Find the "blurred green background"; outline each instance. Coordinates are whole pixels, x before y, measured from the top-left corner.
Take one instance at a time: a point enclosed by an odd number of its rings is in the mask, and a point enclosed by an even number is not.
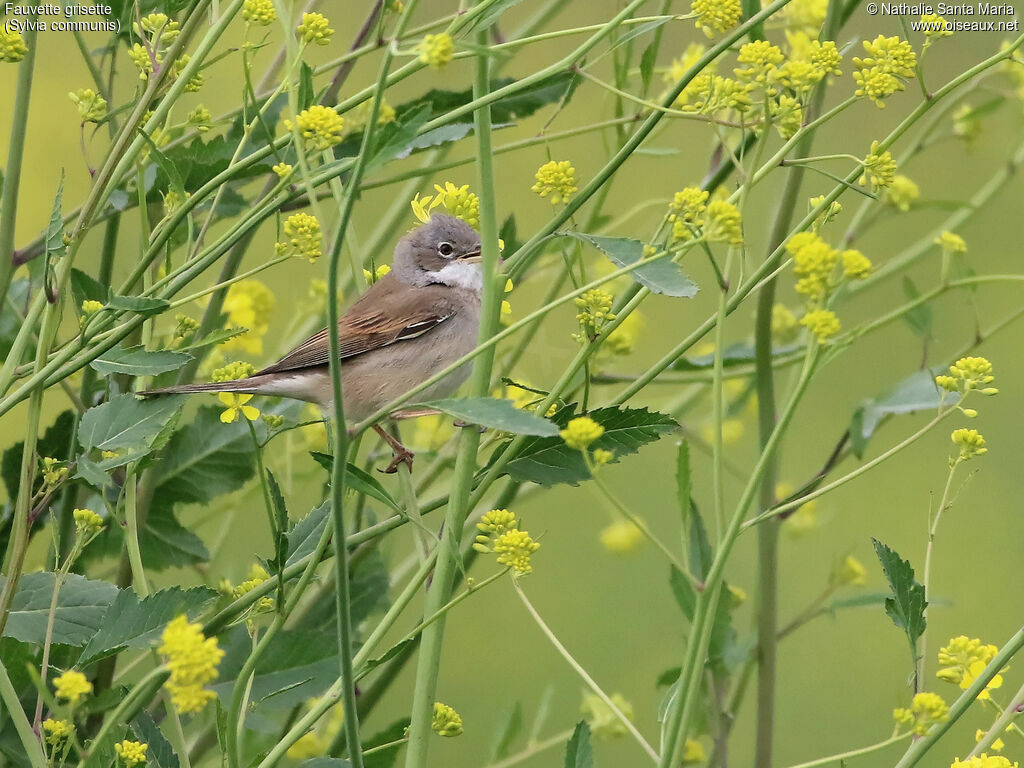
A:
[[[869,537],[881,538],[920,569],[924,553],[928,507],[935,507],[947,473],[948,431],[955,426],[974,426],[986,436],[991,451],[958,476],[956,502],[939,530],[933,576],[935,599],[942,601],[929,613],[929,681],[934,680],[934,653],[951,635],[966,634],[1000,646],[1022,624],[1021,555],[1024,550],[1021,471],[1023,361],[1020,322],[985,343],[978,351],[994,361],[1000,395],[980,403],[980,416],[972,424],[955,419],[869,475],[827,496],[817,509],[820,527],[799,537],[784,534],[781,548],[781,619],[784,624],[825,587],[830,571],[847,554],[855,555],[869,568],[866,590],[884,589]],[[681,662],[684,623],[669,590],[666,560],[648,543],[628,555],[613,555],[600,546],[597,533],[614,518],[601,497],[588,487],[562,487],[530,495],[515,507],[534,536],[544,536],[525,589],[560,639],[607,692],[621,692],[634,706],[638,728],[656,745],[659,673]],[[904,637],[877,606],[819,619],[780,644],[776,764],[780,767],[883,740],[892,730],[891,709],[907,705],[909,669]],[[550,715],[541,738],[566,729],[579,719],[581,683],[531,621],[507,582],[502,581],[464,604],[448,620],[438,697],[462,713],[466,734],[434,742],[431,765],[473,768],[485,765],[497,730],[517,702],[522,702],[527,731],[546,688],[553,690]],[[862,340],[816,379],[784,445],[781,479],[797,485],[818,469],[860,401],[883,391],[921,366],[944,364],[976,331],[975,313],[964,292],[935,301],[935,340],[927,349],[903,323],[886,327]],[[40,38],[15,244],[23,244],[44,229],[62,168],[67,208],[84,198],[90,182],[79,146],[78,120],[66,92],[91,83],[71,36],[45,32]],[[941,140],[900,171],[919,183],[921,201],[910,214],[890,212],[857,244],[876,264],[882,264],[938,224],[949,212],[929,202],[966,199],[1001,166],[1023,136],[1019,102],[987,118],[978,142],[967,147],[945,124]],[[647,200],[659,201],[607,234],[645,238],[656,225],[672,192],[700,181],[714,135],[705,124],[672,120],[647,144],[665,153],[637,155],[616,175],[605,211],[618,216]],[[667,542],[679,540],[674,490],[675,439],[664,440],[606,471],[619,496]],[[634,354],[614,363],[616,373],[641,372],[714,310],[715,292],[703,263],[687,266],[704,289],[694,301],[655,296],[643,304],[644,327]],[[1017,178],[959,232],[969,243],[968,262],[979,274],[1019,271],[1023,183]],[[922,98],[913,82],[882,111],[862,101],[822,132],[813,152],[866,153],[872,139],[885,135]],[[501,219],[512,212],[527,235],[552,213],[529,189],[534,169],[549,157],[544,146],[497,157],[498,204]],[[228,542],[211,564],[207,578],[240,580],[254,554],[269,552],[259,494],[250,489],[231,498],[236,509]],[[572,309],[552,313],[515,374],[541,387],[553,384],[574,348]],[[934,87],[999,49],[1004,35],[972,32],[939,41],[926,56],[928,84]],[[276,293],[278,327],[327,267],[283,264],[260,276]],[[750,264],[762,259],[784,169],[754,191],[745,225]],[[240,62],[236,54],[208,69],[202,93],[190,95],[179,110],[239,103]],[[573,160],[579,179],[588,180],[606,158],[608,137],[597,133],[550,145],[550,157]],[[392,105],[430,89],[470,87],[471,69],[466,61],[439,72],[427,69],[387,94]],[[899,279],[890,279],[839,311],[845,328],[878,315],[905,301]],[[756,544],[751,533],[736,548],[727,577],[752,599],[735,616],[742,632],[753,624]],[[613,102],[605,92],[585,83],[551,127],[553,131],[611,115]],[[924,765],[944,766],[973,747],[974,728],[991,724],[992,714],[975,709],[943,741]],[[1020,289],[986,284],[975,295],[982,328],[1020,306]],[[310,53],[324,59],[346,47],[363,17],[365,3],[323,4],[338,33],[331,48]],[[548,28],[589,25],[609,18],[621,5],[610,0],[567,2]],[[367,192],[356,207],[355,236],[366,238],[398,190],[397,185]],[[412,665],[365,726],[372,733],[405,713],[412,687]],[[569,51],[570,41],[534,45],[507,64],[504,74],[523,76]],[[898,18],[857,13],[839,42],[903,33]],[[664,67],[692,41],[704,41],[691,21],[668,23],[658,65]],[[750,764],[753,742],[753,706],[743,706],[730,748],[733,766]],[[598,766],[636,766],[647,760],[629,739],[598,744]],[[890,421],[870,444],[873,456],[925,423],[926,415]],[[747,470],[754,463],[757,431],[748,410],[742,437],[729,447],[729,460]],[[318,482],[295,483],[289,505],[294,515],[317,501],[320,472],[304,458],[301,471]],[[130,214],[121,228],[117,274],[126,274],[139,250],[138,225]],[[525,278],[512,296],[514,318],[539,302],[546,280]],[[706,455],[695,450],[694,487],[698,500],[710,504],[710,467]],[[550,110],[496,134],[496,144],[537,134]],[[678,386],[653,384],[632,403],[657,408],[678,395]],[[910,272],[922,289],[936,284],[940,255],[936,249]],[[752,331],[753,304],[734,313],[727,325],[727,338],[746,339]],[[447,180],[476,187],[473,165],[425,177],[419,189]],[[272,255],[273,224],[264,225],[247,257],[249,267]],[[0,423],[0,450],[22,437],[23,407]],[[202,509],[185,512],[209,545],[221,533]],[[0,106],[13,103],[15,66],[0,66]],[[372,81],[374,56],[359,62],[345,91]],[[399,529],[385,548],[395,563],[408,551],[410,533]],[[685,427],[698,434],[711,411],[708,400],[686,416]],[[100,241],[99,230],[86,241],[79,266],[94,268]],[[452,11],[454,3],[423,0],[418,21]],[[562,765],[560,746],[522,764],[531,768]],[[832,181],[809,172],[803,198],[831,190]],[[853,92],[848,54],[831,103]],[[511,30],[537,7],[523,2],[508,13],[502,29]],[[859,201],[844,194],[846,210],[827,234],[838,239]],[[890,765],[902,748],[864,758],[858,765]],[[196,582],[196,572],[169,572],[158,583]],[[58,388],[47,399],[50,417],[68,405]],[[997,698],[1006,701],[1021,678],[1016,667]],[[90,143],[95,165],[107,139],[103,130]],[[951,701],[958,690],[936,680],[928,685]],[[274,329],[267,340],[266,363],[280,351]],[[134,84],[131,71],[123,73],[116,104]],[[596,389],[595,401],[613,397],[621,384]],[[782,298],[793,305],[792,280],[784,276]],[[727,501],[736,501],[739,481],[729,477]],[[1008,756],[1024,757],[1020,740],[1010,740]],[[493,563],[478,561],[473,575],[492,573]],[[963,90],[975,106],[992,95]],[[473,153],[470,141],[454,148],[452,157]],[[6,146],[10,126],[0,120],[0,146]],[[414,222],[411,212],[389,244]]]

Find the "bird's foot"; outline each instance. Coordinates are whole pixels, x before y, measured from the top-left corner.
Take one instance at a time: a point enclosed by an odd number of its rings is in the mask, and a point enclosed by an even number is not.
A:
[[[400,465],[405,464],[411,473],[413,465],[414,453],[402,445],[401,448],[394,450],[392,459],[386,468],[380,471],[385,474],[393,474],[397,472]]]

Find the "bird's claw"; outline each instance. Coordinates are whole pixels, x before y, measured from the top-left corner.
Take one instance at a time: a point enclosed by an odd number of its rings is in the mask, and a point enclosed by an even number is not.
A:
[[[385,469],[379,471],[385,474],[393,474],[397,472],[400,465],[405,464],[411,473],[413,466],[414,453],[405,448],[404,450],[395,450],[391,461]]]

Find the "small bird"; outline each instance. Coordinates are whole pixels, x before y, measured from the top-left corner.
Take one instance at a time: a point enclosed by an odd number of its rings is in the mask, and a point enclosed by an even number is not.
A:
[[[361,421],[470,352],[477,344],[483,280],[480,235],[470,226],[458,218],[434,213],[428,221],[404,236],[395,247],[392,269],[368,289],[339,320],[337,330],[340,350],[343,402],[346,419]],[[215,383],[180,385],[138,393],[144,395],[208,392],[231,392],[286,397],[314,403],[329,412],[334,405],[329,367],[328,329],[324,329],[271,365],[244,379]],[[418,394],[425,401],[450,396],[468,378],[473,363],[468,362]],[[372,427],[393,450],[393,459],[384,472],[393,474],[402,462],[411,468],[413,453],[377,423]]]

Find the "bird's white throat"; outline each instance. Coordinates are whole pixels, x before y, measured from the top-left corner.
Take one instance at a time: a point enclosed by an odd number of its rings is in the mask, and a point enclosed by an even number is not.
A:
[[[482,271],[478,263],[456,261],[429,275],[432,282],[469,290],[479,295],[482,291]]]

